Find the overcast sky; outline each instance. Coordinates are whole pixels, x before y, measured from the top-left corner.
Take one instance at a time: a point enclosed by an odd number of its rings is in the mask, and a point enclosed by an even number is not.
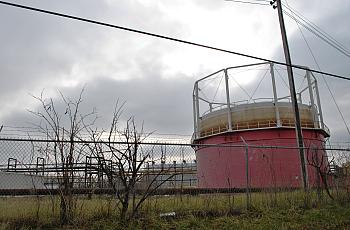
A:
[[[102,128],[107,128],[116,99],[126,102],[124,119],[133,114],[137,120],[144,121],[146,130],[167,134],[180,134],[191,135],[193,130],[192,105],[192,93],[193,83],[198,79],[210,73],[225,67],[257,62],[250,59],[132,33],[94,25],[6,6],[0,4],[0,125],[15,126],[26,126],[34,119],[27,110],[38,110],[38,102],[30,95],[39,95],[42,90],[47,97],[58,98],[57,90],[70,97],[74,97],[85,85],[84,102],[84,110],[96,107],[100,117],[97,124]],[[69,0],[51,1],[26,0],[14,2],[101,21],[205,44],[274,60],[284,61],[281,44],[277,12],[269,6],[242,4],[221,0],[96,0]],[[350,2],[346,0],[320,1],[289,0],[289,5],[330,34],[341,43],[350,48],[350,34],[349,29],[350,13]],[[303,31],[322,70],[350,77],[350,59],[323,42],[307,31]],[[349,141],[349,136],[321,77],[319,81],[325,122],[330,128],[335,141]],[[286,16],[286,24],[293,63],[317,68],[295,23]],[[339,80],[326,78],[343,113],[346,121],[350,123],[350,81]]]

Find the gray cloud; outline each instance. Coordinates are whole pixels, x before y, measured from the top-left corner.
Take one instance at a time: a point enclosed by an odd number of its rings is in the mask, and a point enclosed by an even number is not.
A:
[[[1,123],[20,126],[33,119],[25,108],[37,109],[35,102],[28,94],[38,95],[43,88],[47,88],[47,96],[56,96],[51,92],[59,89],[67,96],[74,97],[86,83],[86,90],[83,110],[87,111],[96,106],[101,117],[98,126],[107,127],[114,104],[117,99],[127,102],[124,118],[134,115],[138,121],[144,120],[147,130],[163,133],[179,133],[190,134],[192,130],[192,88],[194,81],[193,73],[198,79],[220,64],[209,66],[198,66],[203,71],[184,74],[182,70],[168,72],[172,63],[166,63],[164,57],[174,50],[179,51],[186,49],[173,43],[120,31],[107,29],[92,25],[1,6],[0,11],[0,20],[2,24],[0,34],[0,41],[3,45],[0,57],[0,95],[3,99],[0,103],[0,115]],[[180,37],[190,29],[185,20],[181,22],[175,21],[171,18],[156,4],[141,4],[137,1],[82,1],[75,1],[31,2],[35,6],[132,27]],[[306,34],[323,70],[340,74],[349,74],[348,60],[310,35]],[[349,39],[346,22],[349,10],[349,4],[337,10],[333,9],[321,20],[315,22],[345,44]],[[315,67],[299,34],[290,34],[290,43],[294,63]],[[334,108],[324,87],[321,83],[322,96],[326,121],[339,140],[343,136],[344,130],[338,118],[334,119]],[[350,119],[347,84],[333,79],[329,81],[346,118]],[[210,13],[228,6],[224,1],[196,1],[190,2],[208,11],[208,18]],[[207,57],[215,62],[220,53],[208,53]],[[250,26],[263,34],[260,23]],[[282,61],[281,48],[274,57]],[[28,5],[28,1],[17,1]],[[312,8],[307,8],[307,12],[311,12]],[[310,4],[303,1],[301,5]],[[227,60],[231,60],[231,56],[227,56]],[[199,51],[195,48],[192,52]],[[223,22],[223,26],[229,26]],[[17,105],[14,109],[13,104]]]

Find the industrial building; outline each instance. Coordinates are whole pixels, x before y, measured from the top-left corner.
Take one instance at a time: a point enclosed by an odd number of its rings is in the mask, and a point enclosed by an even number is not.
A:
[[[0,171],[0,190],[4,190],[6,189],[10,190],[23,189],[44,189],[48,188],[49,183],[48,178],[42,177],[44,176],[25,174],[13,172]]]

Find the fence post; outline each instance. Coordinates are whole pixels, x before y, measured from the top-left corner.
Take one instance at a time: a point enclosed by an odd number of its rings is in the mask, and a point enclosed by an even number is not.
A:
[[[242,136],[240,137],[245,146],[245,165],[246,183],[246,205],[247,211],[250,207],[250,191],[249,174],[249,157],[248,155],[249,151],[249,147],[247,143]]]

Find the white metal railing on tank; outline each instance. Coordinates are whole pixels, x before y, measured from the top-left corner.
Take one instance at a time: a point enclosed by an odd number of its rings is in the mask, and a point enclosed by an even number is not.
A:
[[[275,120],[264,120],[266,121],[246,122],[238,122],[233,124],[232,127],[232,131],[242,130],[246,130],[259,129],[266,128],[277,127],[277,124]],[[210,136],[217,134],[224,133],[228,131],[228,129],[227,125],[218,125],[218,126],[207,129],[203,131],[200,131],[198,134],[200,138]],[[329,136],[330,134],[330,130],[324,123],[323,126],[315,127],[314,123],[312,122],[302,122],[301,125],[302,128],[313,129],[323,129]],[[279,127],[291,128],[295,127],[295,124],[294,119],[283,119],[281,122],[281,126]],[[193,141],[194,139],[195,134],[192,138]]]
[[[274,103],[274,99],[272,98],[254,98],[256,99],[247,100],[243,100],[231,102],[230,105],[231,109],[239,105],[251,104],[265,102]],[[207,103],[208,103],[209,109],[203,112],[202,115],[203,116],[204,116],[212,112],[217,111],[224,109],[227,109],[227,104],[225,103],[213,102],[209,102],[204,99],[200,98],[198,99],[204,101]],[[291,102],[290,96],[288,96],[284,97],[278,98],[277,102]]]
[[[193,100],[193,111],[194,137],[197,138],[201,137],[203,133],[200,126],[201,120],[209,114],[213,112],[217,113],[221,110],[227,117],[219,117],[225,119],[225,124],[217,128],[210,130],[205,130],[205,135],[210,135],[230,130],[259,128],[272,127],[295,127],[294,121],[286,121],[282,124],[280,113],[280,103],[285,102],[291,103],[291,97],[288,95],[278,95],[278,88],[276,84],[274,64],[266,62],[255,63],[221,69],[204,77],[201,78],[195,82],[192,94]],[[254,98],[257,87],[251,95],[243,89],[248,97],[248,100],[231,102],[232,96],[231,92],[234,87],[229,80],[241,72],[234,72],[241,68],[246,68],[243,72],[247,70],[260,70],[265,69],[267,64],[270,71],[271,83],[272,92],[268,94],[263,93],[268,97]],[[313,111],[313,120],[314,124],[305,123],[301,125],[304,128],[309,128],[322,129],[329,135],[329,129],[324,124],[321,105],[316,77],[305,67],[305,80],[306,87],[302,83],[297,92],[297,104],[309,105]],[[247,104],[261,103],[262,102],[272,103],[274,105],[275,121],[271,124],[264,124],[267,122],[249,123],[244,124],[240,123],[236,124],[232,119],[232,111],[237,106]],[[216,98],[218,90],[222,91],[220,95],[224,95],[224,98],[220,97]],[[209,97],[205,94],[206,90],[214,95]],[[214,82],[213,87],[205,88]],[[263,79],[268,72],[265,71]],[[215,83],[214,79],[220,79]],[[272,93],[273,97],[269,97]],[[223,87],[220,87],[223,82]],[[216,90],[214,94],[214,88]]]

